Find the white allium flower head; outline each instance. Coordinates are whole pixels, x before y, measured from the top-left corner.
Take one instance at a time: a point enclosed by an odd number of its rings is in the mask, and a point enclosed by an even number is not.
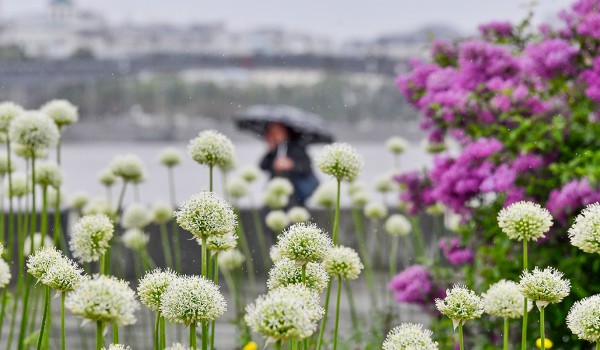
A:
[[[572,245],[577,247],[587,253],[593,253],[600,254],[600,203],[595,203],[587,206],[575,219],[574,223],[568,231],[569,237]]]
[[[363,210],[365,216],[370,219],[373,220],[379,220],[385,218],[388,214],[388,210],[386,206],[381,202],[380,202],[373,201],[366,204]]]
[[[146,205],[139,203],[135,203],[128,206],[123,212],[121,220],[121,224],[125,229],[136,228],[142,229],[148,225],[152,222],[152,213],[150,209]]]
[[[366,187],[365,186],[362,182],[358,181],[355,180],[355,181],[349,183],[347,188],[349,196],[350,195],[351,196],[355,193],[361,191],[366,191]]]
[[[192,159],[197,162],[204,165],[225,165],[233,161],[234,153],[234,147],[230,139],[219,132],[214,130],[207,130],[199,133],[197,137],[191,140],[188,146],[188,152]]]
[[[10,269],[10,267],[6,261],[2,259],[0,259],[0,288],[4,288],[9,284],[12,277]]]
[[[361,156],[348,144],[344,143],[335,143],[326,146],[317,161],[317,165],[324,173],[332,176],[341,181],[353,181],[358,176],[362,169],[363,163]]]
[[[67,100],[62,100],[56,99],[48,102],[41,107],[41,111],[50,117],[56,124],[60,129],[64,126],[72,124],[78,121],[79,117],[78,108]]]
[[[33,236],[33,250],[34,254],[38,249],[45,247],[53,247],[53,242],[49,236],[45,235],[42,243],[42,237],[41,233],[37,232]],[[28,235],[24,240],[24,244],[23,251],[24,256],[28,256],[32,253],[31,246],[31,236]]]
[[[113,224],[109,218],[102,214],[84,215],[79,219],[74,226],[69,245],[74,257],[82,262],[88,262],[97,261],[106,251],[110,245],[110,241],[114,233],[114,228]]]
[[[122,242],[125,247],[136,251],[140,250],[146,247],[151,237],[142,230],[138,228],[129,228],[122,234],[121,239]]]
[[[132,350],[130,346],[125,345],[121,344],[110,344],[108,348],[104,348],[103,346],[102,350]]]
[[[276,245],[272,245],[269,251],[269,255],[273,263],[275,264],[281,260],[282,258],[279,247]]]
[[[186,202],[174,213],[178,224],[184,229],[192,233],[195,237],[200,238],[204,236],[221,235],[235,231],[237,220],[232,207],[228,202],[218,197],[212,192],[203,192],[192,197]]]
[[[319,305],[319,300],[318,295],[301,285],[296,284],[274,290],[265,295],[259,296],[254,303],[247,306],[246,311],[245,320],[252,330],[261,334],[267,338],[267,343],[275,342],[280,340],[284,341],[288,339],[303,339],[308,337],[313,334],[317,327],[316,323],[322,316],[324,311]]]
[[[48,148],[39,148],[34,150],[16,142],[13,147],[14,154],[26,160],[30,160],[34,155],[36,159],[44,159],[48,157]]]
[[[521,318],[523,315],[524,297],[520,291],[519,285],[512,281],[502,280],[490,286],[488,290],[482,296],[484,304],[484,311],[493,316],[511,319]],[[532,304],[528,302],[528,309],[532,309]]]
[[[291,226],[278,237],[278,246],[282,257],[290,259],[301,265],[310,262],[321,262],[328,254],[333,245],[331,238],[327,235],[319,228],[315,224],[309,223],[299,223]]]
[[[9,128],[12,121],[19,115],[25,112],[22,107],[12,102],[4,102],[0,104],[0,133],[6,134],[9,132]]]
[[[176,273],[169,269],[164,270],[159,268],[157,268],[145,274],[139,281],[137,293],[141,302],[153,312],[159,312],[162,301],[162,297],[168,286],[178,277]]]
[[[265,192],[264,194],[263,201],[266,206],[272,209],[280,209],[285,207],[289,202],[289,196],[285,195],[281,195],[271,192]]]
[[[336,246],[329,250],[329,252],[323,261],[322,264],[326,271],[331,275],[346,280],[353,280],[357,278],[364,267],[357,252],[352,248],[341,246]]]
[[[4,254],[5,250],[5,246],[1,243],[0,244],[0,257]]]
[[[500,211],[498,215],[498,223],[503,232],[511,239],[515,239],[520,241],[525,240],[531,240],[536,241],[545,235],[553,224],[552,217],[546,208],[542,208],[539,204],[531,202],[522,201],[511,204]]]
[[[49,208],[56,208],[56,206],[60,204],[59,202],[58,191],[56,188],[52,187],[48,187],[47,190],[47,204]],[[60,191],[63,193],[66,191],[62,190]]]
[[[218,167],[221,172],[225,174],[227,174],[232,171],[236,169],[237,165],[237,162],[235,158],[233,156],[230,160],[222,164],[218,164]]]
[[[269,272],[269,277],[267,283],[268,290],[278,289],[277,288],[295,284],[302,284],[302,267],[297,265],[295,262],[286,258],[282,258],[273,266]],[[329,281],[329,276],[321,264],[311,262],[306,265],[306,282],[303,284],[308,288],[317,293],[321,293],[327,285]]]
[[[294,190],[292,183],[287,178],[279,177],[275,177],[269,181],[266,188],[266,192],[276,195],[290,196]]]
[[[297,206],[296,206],[289,209],[287,214],[290,221],[290,222],[295,223],[306,222],[310,220],[311,216],[307,209],[303,207]]]
[[[351,196],[351,201],[353,206],[358,207],[364,207],[370,200],[369,195],[366,190],[359,190],[361,191],[354,192]]]
[[[160,309],[162,315],[171,322],[180,323],[187,325],[195,324],[199,322],[206,322],[213,321],[224,313],[226,309],[226,301],[219,291],[219,287],[212,282],[200,276],[183,276],[175,279],[171,282],[163,294]]]
[[[232,249],[219,253],[218,264],[221,270],[228,271],[232,271],[241,267],[245,260],[245,256],[237,249]]]
[[[127,154],[125,155],[119,155],[114,158],[111,164],[110,168],[115,176],[122,178],[124,181],[139,182],[145,178],[145,169],[143,164],[141,160],[137,155],[131,154]]]
[[[563,273],[551,267],[548,267],[543,270],[541,270],[536,266],[532,272],[526,271],[522,273],[519,285],[521,293],[530,300],[535,301],[538,308],[545,307],[552,303],[560,303],[565,297],[569,295],[571,286],[569,280],[562,278],[564,277]]]
[[[9,167],[7,154],[3,153],[1,154],[0,155],[0,176],[3,176],[14,171],[15,167],[14,163],[12,161]]]
[[[426,209],[426,213],[432,216],[438,216],[443,215],[446,211],[446,207],[440,202],[436,202],[435,204],[429,205]]]
[[[20,198],[30,193],[29,183],[27,178],[25,174],[20,172],[15,172],[12,176],[12,188],[9,187],[8,178],[4,178],[4,193],[8,194],[11,197],[16,197]]]
[[[83,213],[85,215],[94,215],[101,214],[106,216],[111,217],[114,213],[111,205],[104,196],[99,196],[101,197],[96,197],[91,200],[84,208]]]
[[[438,350],[438,343],[432,340],[431,337],[433,333],[429,330],[423,328],[421,324],[404,323],[392,329],[388,334],[383,344],[382,349],[385,350]]]
[[[321,207],[327,208],[331,208],[335,206],[337,201],[337,184],[331,181],[319,185],[312,195],[311,200],[317,205]]]
[[[166,350],[190,350],[190,348],[180,343],[173,343],[173,344],[165,349]]]
[[[394,154],[400,154],[404,152],[408,147],[408,143],[404,138],[396,136],[392,137],[390,137],[386,142],[386,146],[389,151]]]
[[[238,239],[238,235],[234,232],[230,232],[223,235],[215,235],[207,237],[207,249],[213,252],[221,252],[229,250],[237,247]],[[202,245],[202,240],[197,238],[196,240],[199,245]]]
[[[388,234],[395,236],[406,236],[411,232],[412,228],[412,224],[404,215],[400,214],[393,214],[388,217],[385,223],[385,229]]]
[[[392,177],[390,174],[379,175],[375,180],[374,187],[377,192],[384,193],[388,193],[393,191],[398,188],[397,187],[395,183],[393,182]]]
[[[60,187],[63,179],[61,170],[59,166],[56,162],[52,161],[44,161],[36,164],[36,183],[43,187],[47,187],[48,186],[56,188]]]
[[[12,141],[21,145],[26,149],[34,152],[41,149],[46,149],[51,146],[54,146],[58,142],[59,134],[58,128],[52,120],[44,113],[33,111],[29,111],[21,114],[12,121],[10,125],[10,137]]]
[[[448,149],[448,145],[444,141],[440,142],[432,142],[427,139],[423,139],[422,146],[424,150],[428,153],[433,154],[437,154],[445,151]]]
[[[443,299],[436,299],[435,302],[436,307],[441,313],[450,318],[453,322],[455,327],[463,324],[467,321],[479,318],[484,313],[484,303],[481,297],[465,286],[455,285],[453,288],[446,291],[446,297]]]
[[[130,325],[136,323],[135,312],[139,308],[139,304],[135,298],[135,293],[129,286],[128,282],[118,279],[114,276],[98,275],[90,279],[84,281],[73,291],[67,294],[65,305],[73,314],[91,321],[109,323],[115,323],[120,326]]]
[[[111,187],[117,181],[117,177],[116,176],[111,168],[107,168],[103,170],[102,170],[100,174],[98,175],[98,179],[103,186],[107,187]]]
[[[158,159],[161,164],[168,167],[173,167],[180,164],[182,160],[182,156],[180,151],[177,149],[173,147],[167,147],[160,152],[158,156]]]
[[[174,210],[170,205],[163,202],[156,202],[153,207],[152,212],[153,221],[158,224],[164,224],[172,220]]]
[[[82,191],[78,191],[73,193],[70,197],[70,206],[74,209],[78,210],[82,210],[89,202],[90,200],[89,196],[86,192]]]
[[[68,258],[61,253],[61,259],[47,268],[46,272],[40,279],[41,283],[50,287],[51,288],[60,292],[70,292],[79,286],[79,284],[88,279],[88,277],[80,266],[72,260]]]
[[[284,211],[280,210],[272,210],[266,215],[265,220],[266,226],[277,233],[278,233],[285,229],[290,223],[288,216]]]
[[[600,342],[600,295],[597,294],[578,301],[571,307],[566,320],[568,328],[580,339],[595,343]]]
[[[241,169],[239,174],[241,178],[250,183],[254,182],[260,175],[260,170],[254,165],[246,165]]]
[[[249,191],[249,187],[248,183],[243,179],[239,177],[233,177],[228,179],[225,186],[225,189],[228,195],[232,198],[237,199],[245,197]]]

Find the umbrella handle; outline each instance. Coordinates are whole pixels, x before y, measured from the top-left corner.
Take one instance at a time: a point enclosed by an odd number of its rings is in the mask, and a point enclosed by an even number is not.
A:
[[[284,142],[279,144],[278,143],[276,156],[277,158],[282,157],[286,157],[288,148],[287,142]]]

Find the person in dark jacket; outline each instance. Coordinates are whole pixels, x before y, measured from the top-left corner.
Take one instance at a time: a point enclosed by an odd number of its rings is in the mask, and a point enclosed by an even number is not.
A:
[[[283,177],[288,178],[294,187],[294,193],[290,200],[290,206],[299,205],[303,205],[308,197],[310,197],[318,185],[318,181],[312,169],[311,161],[307,153],[304,145],[299,142],[301,136],[294,133],[287,127],[283,124],[274,122],[267,125],[266,130],[263,136],[268,146],[268,152],[263,158],[260,164],[261,169],[268,171],[271,177]]]

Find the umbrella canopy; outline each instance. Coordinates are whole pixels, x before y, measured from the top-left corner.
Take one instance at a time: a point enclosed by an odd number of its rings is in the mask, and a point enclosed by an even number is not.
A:
[[[326,128],[324,123],[319,116],[302,110],[296,107],[281,105],[257,105],[249,108],[234,117],[236,125],[239,129],[251,131],[261,136],[265,133],[267,125],[273,122],[280,123],[288,127],[293,134],[302,144],[321,143],[331,143],[334,139],[333,134]]]

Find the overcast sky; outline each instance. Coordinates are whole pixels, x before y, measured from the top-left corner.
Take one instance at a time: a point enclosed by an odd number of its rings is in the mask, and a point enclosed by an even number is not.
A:
[[[382,34],[408,31],[429,24],[448,24],[465,33],[473,32],[479,23],[494,20],[508,20],[517,21],[525,16],[526,12],[523,5],[527,0],[95,0],[74,0],[79,7],[98,11],[111,21],[121,21],[175,23],[209,22],[222,21],[231,29],[238,30],[267,26],[277,26],[299,31],[330,36],[337,39],[368,38]],[[31,12],[43,12],[50,0],[0,0],[2,16],[12,17]],[[539,0],[536,10],[536,22],[553,17],[559,10],[568,6],[574,0]]]

